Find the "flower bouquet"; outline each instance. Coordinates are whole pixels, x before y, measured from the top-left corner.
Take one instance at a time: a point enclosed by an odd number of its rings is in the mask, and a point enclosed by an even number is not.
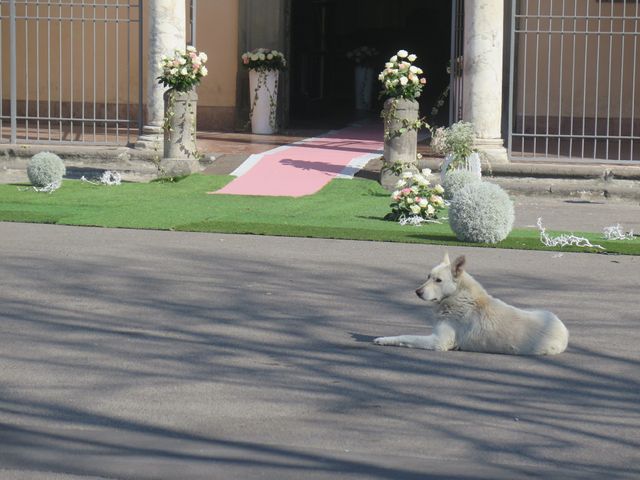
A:
[[[194,46],[189,46],[184,50],[180,49],[176,49],[172,58],[164,54],[161,58],[160,67],[162,71],[161,75],[157,78],[159,83],[178,92],[187,92],[194,88],[208,73],[207,67],[203,64],[208,60],[206,53],[197,51]]]
[[[444,201],[441,195],[445,192],[443,188],[440,184],[432,185],[428,177],[431,173],[430,169],[423,169],[422,172],[405,171],[396,184],[396,189],[391,196],[392,202],[390,206],[392,211],[384,218],[403,222],[415,217],[422,220],[409,222],[414,223],[436,219],[439,212],[444,206]]]
[[[412,64],[417,58],[415,54],[410,54],[405,50],[399,50],[396,55],[392,56],[385,64],[385,69],[379,74],[378,79],[383,85],[383,89],[380,95],[392,98],[401,98],[409,100],[414,100],[420,97],[422,89],[426,83],[426,78],[421,76],[425,72],[419,67]]]
[[[242,65],[249,69],[250,93],[250,120],[253,133],[262,134],[273,134],[277,128],[276,119],[277,103],[278,81],[279,71],[285,69],[287,64],[284,54],[276,50],[260,48],[243,53],[241,57]]]

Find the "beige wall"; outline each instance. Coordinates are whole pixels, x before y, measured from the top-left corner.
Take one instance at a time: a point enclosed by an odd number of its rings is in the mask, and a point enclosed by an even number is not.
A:
[[[139,82],[145,80],[138,77],[138,64],[147,58],[138,59],[138,37],[137,26],[122,22],[100,23],[103,18],[138,18],[137,8],[124,8],[122,0],[105,0],[101,1],[112,6],[95,8],[88,1],[85,7],[48,7],[46,0],[39,3],[17,7],[17,16],[53,16],[54,21],[17,20],[17,64],[19,109],[28,100],[30,114],[35,114],[39,99],[41,115],[46,113],[50,107],[53,114],[69,115],[72,105],[75,117],[81,116],[83,101],[86,116],[92,116],[94,100],[96,104],[95,116],[103,115],[106,103],[113,114],[117,103],[121,115],[125,114],[127,102],[137,103]],[[209,75],[204,78],[199,88],[199,123],[201,128],[232,128],[235,109],[236,89],[238,25],[238,0],[200,0],[197,6],[197,47],[208,54]],[[3,18],[1,35],[2,73],[2,98],[6,108],[10,95],[9,58],[9,21]],[[143,47],[147,52],[148,2],[145,1]],[[9,17],[8,5],[4,1],[0,6],[2,17]],[[77,18],[84,17],[86,21],[67,22],[63,19],[72,15]],[[127,77],[127,64],[132,71]],[[95,29],[93,23],[94,15],[97,20]]]

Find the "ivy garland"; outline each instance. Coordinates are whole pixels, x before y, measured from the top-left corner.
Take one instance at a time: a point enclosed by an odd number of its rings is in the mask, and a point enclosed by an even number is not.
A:
[[[194,146],[193,152],[185,147],[187,155],[197,159],[203,158],[203,154],[197,149],[196,136],[196,112],[194,108],[194,103],[190,101],[187,102],[188,111],[191,121],[191,129],[190,136],[191,142]],[[162,127],[165,132],[169,132],[173,131],[172,125],[175,114],[176,92],[173,88],[167,91],[168,95],[168,102],[163,121],[163,125]]]

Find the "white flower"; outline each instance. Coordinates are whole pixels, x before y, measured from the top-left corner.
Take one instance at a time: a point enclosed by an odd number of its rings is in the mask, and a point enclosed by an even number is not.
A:
[[[396,188],[402,188],[406,186],[406,184],[405,180],[401,179],[396,183]]]
[[[424,198],[420,200],[419,205],[421,207],[427,207],[427,206],[429,202],[425,199]]]
[[[418,205],[412,205],[410,208],[410,209],[412,213],[417,215],[418,214],[421,212],[421,207]]]
[[[267,54],[266,58],[269,60],[272,60],[273,58],[273,54]]]
[[[262,53],[258,54],[259,61],[260,60],[265,60],[265,58],[266,58],[264,53]]]
[[[433,215],[435,213],[435,209],[432,205],[428,205],[426,211],[428,215]]]
[[[435,205],[442,205],[444,202],[442,198],[438,195],[432,195],[429,199],[430,202]]]
[[[203,63],[207,61],[208,59],[208,57],[206,53],[202,52],[199,55],[200,61]]]
[[[406,171],[402,173],[402,178],[407,179],[411,179],[413,177],[413,173],[410,171]]]
[[[172,75],[176,75],[178,73],[178,69],[177,68],[173,68],[168,72]]]
[[[417,74],[419,70],[419,68],[415,66],[411,65],[409,68],[409,71],[412,73]]]
[[[183,67],[180,71],[181,74],[183,75],[187,75],[188,72],[186,67]]]
[[[189,52],[195,52],[196,50],[196,48],[190,45],[188,47],[187,45],[186,51]]]
[[[407,197],[406,199],[406,203],[409,205],[414,204],[414,199],[410,197]]]
[[[258,61],[259,59],[259,58],[258,54],[251,54],[250,57],[252,61]]]
[[[200,71],[202,75],[202,76],[206,76],[208,74],[208,70],[206,66],[202,66],[202,69],[201,67]]]
[[[444,188],[439,184],[438,184],[434,187],[434,191],[439,194],[445,193],[444,192]]]
[[[393,68],[394,64],[391,62],[386,62],[385,64],[385,68]]]
[[[384,77],[384,72],[383,72],[379,74],[378,79],[379,81],[383,81],[385,76]]]
[[[401,85],[406,86],[408,82],[408,78],[404,76],[401,76],[399,80]]]
[[[405,50],[400,50],[397,52],[397,56],[401,58],[406,58],[408,56],[408,52]]]
[[[178,60],[178,61],[180,65],[184,65],[188,62],[187,61],[184,57],[180,57]]]
[[[427,176],[431,175],[432,172],[431,169],[427,168],[424,168],[421,173],[423,174],[421,175]]]
[[[390,60],[392,62],[397,62],[398,57],[395,55],[391,57]]]
[[[418,57],[414,54],[409,54],[411,55],[407,55],[409,56],[407,57],[410,62],[414,62],[417,58]]]

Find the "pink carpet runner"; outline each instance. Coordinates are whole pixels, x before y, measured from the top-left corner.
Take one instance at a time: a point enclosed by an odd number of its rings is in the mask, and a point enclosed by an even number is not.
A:
[[[382,155],[383,145],[382,127],[374,124],[362,126],[352,126],[330,133],[325,136],[306,139],[302,141],[279,147],[261,154],[252,155],[231,174],[239,177],[214,193],[221,194],[279,196],[299,197],[316,193],[335,177],[350,178],[370,160]]]

